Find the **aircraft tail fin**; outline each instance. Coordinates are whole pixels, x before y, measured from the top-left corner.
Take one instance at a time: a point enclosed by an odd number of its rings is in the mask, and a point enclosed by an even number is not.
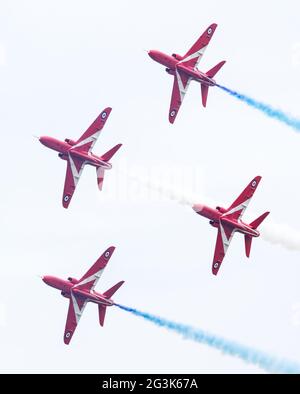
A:
[[[271,212],[266,212],[260,216],[251,223],[250,222],[250,227],[254,228],[252,229],[257,229],[259,226],[265,219],[269,214]],[[245,235],[245,248],[246,256],[249,257],[250,255],[251,248],[252,242],[252,237],[248,235]]]
[[[209,78],[213,78],[223,66],[226,62],[227,61],[221,61],[221,62],[214,66],[213,68],[206,72],[206,74]]]
[[[107,298],[111,298],[119,288],[123,285],[124,281],[120,281],[104,293],[102,294]],[[99,322],[102,327],[104,326],[104,323],[106,311],[107,306],[99,304],[98,306],[99,318]]]
[[[257,229],[259,226],[265,219],[269,214],[271,212],[266,212],[260,216],[251,223],[250,222],[250,226],[254,229]]]
[[[252,242],[252,237],[248,235],[245,235],[245,248],[246,256],[249,257],[250,255],[251,248]]]
[[[122,145],[123,144],[118,144],[107,152],[105,153],[101,156],[101,160],[108,162],[120,148]],[[96,167],[97,178],[97,182],[99,190],[103,190],[102,189],[104,178],[104,174],[105,170],[103,167],[99,166],[100,167]]]
[[[98,305],[99,317],[99,322],[102,327],[104,326],[104,323],[106,311],[106,306],[98,304],[100,305]]]
[[[207,99],[208,94],[209,86],[202,84],[201,85],[201,89],[202,99],[202,103],[203,107],[206,107]]]
[[[120,148],[123,145],[121,144],[117,144],[117,145],[101,156],[101,160],[106,161],[106,162],[110,160]]]
[[[225,61],[223,61],[219,63],[207,72],[206,71],[206,75],[210,78],[213,78],[216,74],[221,68],[225,63]],[[208,94],[209,86],[205,85],[206,84],[201,84],[202,102],[203,106],[206,107],[207,100]]]
[[[100,166],[101,167],[97,167],[96,170],[97,178],[97,182],[99,190],[103,190],[102,189],[104,178],[105,169],[104,168]]]

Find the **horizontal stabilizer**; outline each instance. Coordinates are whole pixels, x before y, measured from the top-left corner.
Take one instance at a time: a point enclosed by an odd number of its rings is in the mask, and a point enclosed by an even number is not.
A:
[[[219,63],[207,72],[206,73],[207,76],[211,78],[213,78],[226,62],[227,61],[222,61]]]
[[[260,224],[262,223],[269,214],[271,212],[266,212],[263,214],[251,223],[250,222],[250,226],[254,229],[257,229]]]
[[[122,145],[123,144],[118,144],[103,155],[101,156],[101,160],[105,161],[109,161],[120,148]]]
[[[249,257],[250,255],[252,241],[252,237],[248,235],[245,235],[245,248],[246,256]]]
[[[120,281],[111,288],[104,293],[102,294],[107,298],[111,298],[119,288],[123,285],[124,281]]]

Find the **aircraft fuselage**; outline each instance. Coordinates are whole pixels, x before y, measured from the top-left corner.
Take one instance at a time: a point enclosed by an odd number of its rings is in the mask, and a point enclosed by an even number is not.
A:
[[[103,295],[95,291],[89,291],[78,288],[76,286],[78,282],[76,279],[70,278],[66,280],[52,276],[43,276],[42,279],[46,284],[56,289],[60,290],[63,296],[70,299],[72,294],[77,297],[84,299],[85,301],[103,305],[106,306],[111,306],[114,304],[113,300],[107,298]]]
[[[151,58],[155,61],[161,64],[167,68],[166,70],[169,74],[174,75],[177,70],[187,75],[187,76],[200,83],[209,86],[215,86],[216,84],[215,80],[209,77],[204,73],[194,68],[188,67],[181,63],[182,57],[175,54],[171,56],[162,52],[156,50],[152,50],[148,52],[148,53]]]
[[[225,224],[230,227],[236,232],[242,233],[242,234],[251,236],[252,237],[259,237],[260,234],[258,230],[253,228],[249,225],[240,220],[236,220],[226,217],[226,209],[219,207],[215,209],[201,204],[197,204],[193,206],[194,211],[200,215],[208,219],[210,224],[214,227],[219,228],[220,223]]]
[[[85,152],[74,149],[75,142],[71,140],[68,140],[69,142],[59,140],[52,137],[47,136],[43,136],[38,139],[42,144],[48,148],[53,150],[59,152],[59,157],[65,161],[68,157],[69,153],[72,153],[72,156],[77,158],[85,162],[86,164],[97,167],[102,167],[106,169],[111,169],[112,165],[109,163],[102,160],[101,157],[94,155],[93,153]]]

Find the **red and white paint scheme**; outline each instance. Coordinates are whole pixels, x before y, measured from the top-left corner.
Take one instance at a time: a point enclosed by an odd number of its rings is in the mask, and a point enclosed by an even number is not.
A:
[[[80,280],[69,277],[68,280],[61,279],[53,276],[43,276],[42,279],[46,284],[61,291],[61,295],[69,299],[69,306],[67,318],[64,335],[64,343],[69,344],[75,331],[87,303],[90,302],[98,304],[99,320],[100,325],[103,326],[107,307],[114,305],[114,301],[111,298],[124,282],[125,281],[121,281],[108,290],[104,294],[97,293],[94,289],[98,282],[109,260],[115,249],[115,247],[109,247],[86,273]]]
[[[106,108],[101,113],[78,140],[74,141],[68,138],[63,141],[58,140],[54,138],[46,136],[39,137],[40,142],[47,147],[60,153],[57,155],[62,159],[67,161],[67,168],[63,196],[62,203],[64,208],[68,208],[76,187],[85,165],[90,165],[96,167],[97,181],[99,189],[102,190],[104,175],[104,171],[113,168],[109,161],[122,145],[121,143],[117,145],[103,155],[98,157],[91,152],[111,112],[112,108]]]
[[[207,72],[205,73],[198,70],[198,65],[218,25],[213,22],[205,31],[201,36],[185,55],[181,56],[177,54],[168,55],[156,50],[150,50],[148,53],[151,58],[157,62],[165,66],[167,73],[174,76],[173,88],[169,114],[169,119],[170,123],[174,123],[176,117],[188,89],[189,85],[192,80],[199,82],[201,84],[202,100],[203,107],[206,107],[209,86],[215,86],[216,82],[213,78],[225,63],[225,61],[221,62]]]
[[[249,257],[253,237],[258,237],[260,234],[257,229],[270,212],[266,212],[249,224],[244,223],[241,219],[262,177],[258,176],[251,181],[241,194],[228,209],[217,207],[214,209],[200,204],[196,204],[192,207],[196,213],[209,219],[212,226],[218,229],[217,239],[213,261],[212,270],[213,274],[217,275],[230,243],[235,232],[243,233],[245,237],[245,246],[246,256]]]

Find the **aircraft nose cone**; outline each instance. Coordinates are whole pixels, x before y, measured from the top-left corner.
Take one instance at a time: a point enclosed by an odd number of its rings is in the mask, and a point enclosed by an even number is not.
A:
[[[202,211],[203,207],[203,205],[201,204],[194,204],[192,207],[193,210],[197,213]]]
[[[40,143],[43,143],[41,144],[46,145],[46,137],[40,136],[41,137],[37,137]]]
[[[151,57],[153,60],[155,56],[154,57],[154,53],[153,50],[150,50],[147,52],[150,58]]]
[[[49,277],[47,276],[41,276],[42,281],[48,285],[49,285]]]

